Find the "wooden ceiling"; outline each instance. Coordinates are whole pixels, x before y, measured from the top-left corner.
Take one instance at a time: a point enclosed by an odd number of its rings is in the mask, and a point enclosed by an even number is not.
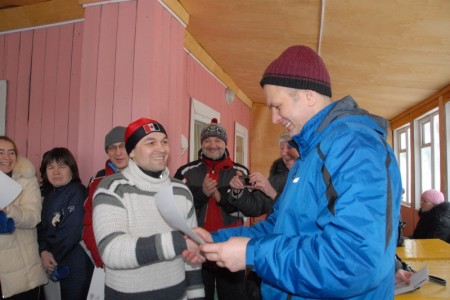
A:
[[[174,3],[181,4],[189,15],[187,31],[252,102],[265,103],[259,81],[266,66],[290,45],[303,44],[319,51],[329,69],[332,82],[333,98],[337,99],[349,94],[353,96],[362,107],[389,119],[420,102],[450,84],[450,1],[446,0],[278,0],[162,0],[169,6]],[[97,0],[0,0],[0,32],[82,18],[84,13],[80,3],[93,2]]]

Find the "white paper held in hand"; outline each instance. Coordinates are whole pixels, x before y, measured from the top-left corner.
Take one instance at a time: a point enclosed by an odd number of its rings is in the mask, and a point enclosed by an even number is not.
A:
[[[428,267],[427,265],[412,275],[410,279],[410,284],[406,284],[405,282],[401,282],[395,285],[395,295],[402,294],[408,292],[413,291],[420,287],[428,281]]]
[[[3,209],[16,199],[19,194],[21,193],[22,189],[21,185],[7,175],[1,171],[0,172],[0,189],[1,193],[0,202],[0,209]]]
[[[181,216],[179,211],[176,205],[173,193],[173,189],[172,185],[168,185],[163,187],[159,192],[155,194],[155,198],[156,204],[162,216],[166,221],[170,225],[175,228],[181,231],[187,235],[193,240],[199,244],[205,243],[192,229]]]

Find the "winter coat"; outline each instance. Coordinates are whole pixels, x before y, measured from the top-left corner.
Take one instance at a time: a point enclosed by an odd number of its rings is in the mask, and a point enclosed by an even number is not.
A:
[[[238,163],[231,161],[227,155],[222,159],[214,161],[202,158],[182,166],[178,169],[174,177],[182,181],[188,186],[194,197],[194,201],[197,218],[199,226],[204,227],[207,214],[208,206],[211,203],[210,198],[205,195],[202,190],[203,181],[206,175],[217,176],[218,188],[221,195],[221,201],[217,203],[213,201],[214,205],[220,205],[223,227],[231,227],[243,223],[243,216],[250,212],[251,214],[252,205],[247,204],[237,207],[230,203],[228,200],[230,192],[230,182],[232,178],[239,171],[245,175],[249,174],[248,168]]]
[[[47,283],[48,281],[46,274],[42,266],[38,248],[36,227],[41,219],[41,209],[42,205],[39,185],[35,173],[34,167],[30,161],[24,157],[18,156],[15,166],[12,173],[12,178],[22,186],[23,191],[11,204],[6,207],[7,216],[15,220],[15,231],[11,234],[0,234],[0,277],[3,297],[9,297],[30,290]]]
[[[277,191],[277,196],[281,195],[285,185],[289,171],[289,170],[286,166],[282,158],[278,158],[278,159],[274,161],[270,169],[269,177],[268,179],[273,188]]]
[[[352,98],[348,97],[327,106],[310,119],[304,126],[301,132],[293,137],[299,147],[301,158],[296,161],[289,174],[284,191],[274,206],[274,211],[267,219],[253,226],[221,230],[213,234],[213,241],[220,242],[234,236],[243,236],[251,238],[246,247],[246,265],[254,270],[262,280],[263,299],[366,299],[394,299],[394,263],[402,188],[400,174],[394,153],[385,140],[387,125],[385,121],[360,109]]]
[[[84,203],[85,215],[84,214],[83,224],[84,226],[82,236],[84,242],[89,251],[94,262],[96,267],[103,267],[103,262],[98,251],[97,245],[95,239],[93,228],[92,213],[93,209],[92,208],[93,197],[97,187],[100,182],[107,176],[117,173],[118,171],[110,160],[108,160],[105,165],[105,169],[98,172],[95,177],[90,182],[88,189],[88,195]]]
[[[437,238],[450,243],[450,202],[444,202],[434,206],[430,211],[425,212],[419,211],[419,216],[420,218],[416,226],[413,234],[411,238],[416,239],[433,239]]]
[[[82,252],[84,250],[80,244],[83,225],[84,209],[83,205],[86,194],[86,188],[79,182],[72,181],[63,186],[54,188],[52,192],[48,193],[44,198],[42,213],[42,221],[38,228],[38,235],[39,249],[40,253],[44,251],[51,252],[58,263],[67,265],[76,264],[71,257],[72,251],[77,251]]]

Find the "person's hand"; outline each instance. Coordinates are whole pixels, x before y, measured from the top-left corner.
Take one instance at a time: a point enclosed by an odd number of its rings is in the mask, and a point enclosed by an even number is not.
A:
[[[199,245],[189,237],[185,235],[185,237],[187,244],[188,249],[182,252],[182,256],[187,260],[192,263],[195,264],[203,263],[206,259],[202,253],[200,251]],[[193,230],[201,239],[207,243],[211,243],[213,241],[210,233],[204,229],[199,227],[194,227]]]
[[[238,171],[237,171],[236,175],[232,177],[232,178],[230,182],[230,187],[234,190],[241,190],[245,188],[245,186],[241,180],[240,177],[243,176],[242,172]]]
[[[207,174],[204,179],[203,181],[202,188],[203,193],[208,197],[211,197],[217,190],[217,181],[210,178],[208,174]]]
[[[43,267],[46,271],[48,275],[51,274],[57,265],[57,263],[52,253],[48,251],[44,250],[45,251],[41,252],[41,260]]]
[[[397,284],[401,282],[406,282],[404,283],[410,284],[410,279],[411,277],[414,273],[401,269],[400,269],[396,272],[395,277],[395,283]]]
[[[273,200],[274,200],[277,195],[277,191],[273,188],[268,179],[260,173],[259,172],[255,172],[251,174],[250,175],[250,183],[251,181],[253,187],[262,191],[262,192]]]
[[[200,245],[200,249],[208,260],[216,262],[218,266],[228,268],[232,272],[240,271],[241,270],[245,270],[246,266],[246,248],[247,244],[250,239],[241,237],[234,237],[223,243],[208,243]]]
[[[186,243],[187,245],[187,249],[182,252],[182,257],[186,259],[188,261],[193,264],[200,264],[206,261],[206,259],[200,252],[199,245],[190,238],[187,236],[185,236]]]

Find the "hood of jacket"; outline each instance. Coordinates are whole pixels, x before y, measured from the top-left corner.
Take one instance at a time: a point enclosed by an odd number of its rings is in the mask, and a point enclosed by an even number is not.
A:
[[[365,110],[360,108],[351,96],[347,96],[342,99],[334,102],[330,104],[315,115],[305,124],[300,133],[293,136],[293,139],[298,146],[301,156],[306,155],[316,143],[314,141],[316,137],[321,135],[324,130],[329,130],[343,122],[348,122],[359,123],[369,127],[380,134],[384,138],[386,137],[388,124],[386,120],[378,116],[371,114]]]
[[[26,158],[22,156],[18,156],[17,159],[16,163],[13,169],[12,176],[13,179],[16,180],[19,178],[23,178],[27,179],[32,178],[36,176],[35,171],[35,169],[32,163]]]

